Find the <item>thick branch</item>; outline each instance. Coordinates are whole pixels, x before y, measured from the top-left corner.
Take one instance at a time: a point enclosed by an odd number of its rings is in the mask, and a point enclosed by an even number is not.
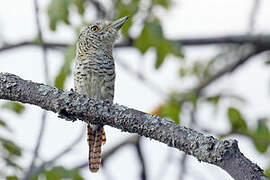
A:
[[[266,179],[261,168],[253,163],[242,154],[239,149],[236,140],[218,140],[211,136],[207,136],[194,130],[178,125],[168,119],[146,113],[117,104],[112,104],[98,100],[90,99],[85,96],[77,94],[74,92],[60,90],[46,85],[24,80],[15,75],[7,73],[0,73],[0,99],[12,100],[39,106],[43,109],[59,113],[61,117],[74,120],[79,119],[86,122],[90,122],[94,124],[101,124],[108,125],[132,133],[136,133],[142,136],[151,138],[175,148],[195,157],[200,161],[206,162],[220,167],[226,171],[234,178],[238,180]]]

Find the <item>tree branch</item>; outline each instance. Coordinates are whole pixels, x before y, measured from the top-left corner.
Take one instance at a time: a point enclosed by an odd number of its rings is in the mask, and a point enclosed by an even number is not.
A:
[[[140,174],[140,178],[141,180],[145,180],[149,179],[147,177],[146,165],[144,157],[142,151],[141,143],[142,139],[143,138],[139,137],[137,143],[135,145],[138,158],[140,162],[141,171]]]
[[[266,51],[266,49],[256,48],[255,49],[248,53],[249,54],[244,55],[237,61],[232,64],[227,66],[223,69],[210,78],[203,82],[198,85],[195,89],[199,93],[201,93],[203,89],[205,89],[210,84],[222,77],[226,74],[235,71],[238,67],[242,65],[251,59],[255,56],[265,51]]]
[[[104,19],[106,17],[107,13],[105,8],[99,1],[95,0],[91,0],[91,2],[94,6],[96,8],[98,17]]]
[[[270,35],[230,35],[226,36],[213,37],[195,38],[191,38],[175,40],[171,40],[179,43],[183,46],[189,46],[208,45],[229,44],[234,44],[238,45],[245,44],[251,44],[259,48],[266,49],[270,49]]]
[[[4,44],[4,46],[0,47],[0,52],[5,52],[3,51],[12,50],[18,48],[30,46],[28,47],[37,47],[42,46],[42,45],[34,40],[29,40],[31,41],[25,41],[12,44]],[[65,48],[71,45],[71,43],[53,42],[43,42],[43,47],[45,47],[47,49],[64,48]],[[126,47],[130,47],[132,44],[131,40],[124,41],[126,42],[116,44],[115,48],[116,47],[119,48]]]
[[[33,40],[31,41],[24,41],[12,44],[8,44],[6,43],[0,48],[0,52],[5,52],[3,51],[11,50],[23,47],[32,47],[36,46],[37,47],[41,46],[41,44],[36,42]],[[44,44],[43,44],[47,49],[50,48],[50,49],[55,48],[64,48],[68,46],[70,44],[66,43],[56,43],[44,42]]]
[[[264,180],[269,179],[263,175],[263,171],[259,166],[253,163],[243,155],[240,151],[236,140],[219,140],[211,136],[207,136],[192,129],[178,125],[168,119],[146,113],[120,105],[87,98],[86,96],[69,91],[64,91],[42,84],[24,80],[15,75],[7,73],[0,73],[0,99],[12,100],[36,105],[46,110],[56,112],[63,118],[74,121],[77,119],[94,124],[102,124],[111,126],[131,133],[135,133],[158,141],[180,150],[195,157],[200,161],[206,162],[217,166],[228,172],[234,179],[239,180],[246,179],[244,180],[258,179]]]
[[[139,80],[147,87],[151,90],[158,94],[159,96],[164,98],[169,96],[168,93],[161,89],[158,84],[155,83],[150,80],[141,73],[138,72],[129,66],[128,62],[127,62],[118,57],[116,57],[116,63],[120,65],[124,71],[128,72],[131,75]]]
[[[209,37],[198,38],[172,39],[168,39],[171,41],[182,44],[180,45],[183,46],[192,46],[209,45],[213,45],[234,44],[238,45],[245,44],[251,44],[261,49],[266,49],[270,50],[270,35],[227,35],[229,36]],[[31,41],[26,41],[20,42],[13,44],[5,44],[4,46],[0,47],[0,52],[26,46],[39,46],[41,45],[33,40]],[[47,48],[63,48],[68,46],[72,44],[68,43],[50,42],[44,42],[44,46]],[[116,48],[128,47],[132,47],[135,39],[129,38],[124,42],[116,44]]]
[[[38,166],[33,168],[30,173],[26,173],[25,178],[24,176],[23,180],[27,180],[33,178],[33,176],[37,175],[42,172],[45,168],[51,166],[56,163],[55,162],[68,153],[73,150],[73,149],[80,141],[84,136],[83,135],[85,134],[84,127],[81,132],[77,138],[72,141],[72,143],[65,148],[60,152],[53,157],[53,158],[49,160],[44,162]]]
[[[35,17],[38,34],[38,38],[39,38],[42,49],[43,58],[43,62],[44,74],[46,84],[50,83],[49,82],[49,71],[47,55],[47,49],[44,45],[43,34],[39,17],[39,9],[38,0],[34,0]],[[40,128],[36,143],[35,145],[34,152],[29,168],[27,172],[26,173],[26,177],[31,176],[31,174],[36,164],[37,156],[38,158],[40,148],[43,138],[45,131],[46,124],[47,118],[47,111],[43,110],[42,115]]]
[[[256,18],[259,11],[260,6],[261,2],[261,0],[252,0],[254,1],[253,4],[250,14],[249,21],[249,31],[250,33],[248,34],[251,34],[255,29]]]
[[[132,136],[124,140],[118,144],[114,146],[110,149],[102,154],[102,160],[101,165],[104,166],[105,166],[105,162],[113,155],[119,150],[127,145],[135,145],[138,141],[139,139],[137,135],[133,135],[135,136]],[[83,168],[88,167],[89,163],[90,162],[86,161],[82,163],[73,167],[73,169],[77,169],[78,170]]]

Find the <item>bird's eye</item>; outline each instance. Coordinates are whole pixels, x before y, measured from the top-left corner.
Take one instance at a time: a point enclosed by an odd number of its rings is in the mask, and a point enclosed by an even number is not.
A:
[[[91,31],[96,32],[99,30],[98,26],[95,25],[91,27]]]

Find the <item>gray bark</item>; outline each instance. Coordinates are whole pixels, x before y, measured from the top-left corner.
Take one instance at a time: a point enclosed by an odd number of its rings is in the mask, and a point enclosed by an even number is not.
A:
[[[211,136],[207,136],[192,129],[178,125],[168,119],[146,113],[120,105],[87,98],[87,97],[71,91],[65,91],[42,84],[24,80],[15,75],[7,73],[0,73],[0,99],[4,99],[9,100],[36,105],[46,110],[58,113],[61,118],[74,121],[78,119],[86,122],[90,122],[94,124],[102,124],[111,126],[127,132],[134,133],[159,141],[171,147],[176,148],[186,153],[195,157],[200,161],[206,162],[218,166],[224,170],[237,180],[246,180],[257,179],[264,180],[269,178],[264,176],[263,171],[259,166],[253,163],[243,155],[240,151],[236,140],[219,140]]]

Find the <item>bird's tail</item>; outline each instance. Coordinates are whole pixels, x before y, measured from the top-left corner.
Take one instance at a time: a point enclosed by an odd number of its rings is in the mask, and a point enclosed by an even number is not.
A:
[[[90,123],[87,124],[87,129],[88,135],[87,139],[89,147],[89,168],[91,172],[97,172],[99,169],[101,162],[101,146],[105,144],[106,140],[106,138],[104,128],[103,126],[99,126],[96,128],[91,128]]]

